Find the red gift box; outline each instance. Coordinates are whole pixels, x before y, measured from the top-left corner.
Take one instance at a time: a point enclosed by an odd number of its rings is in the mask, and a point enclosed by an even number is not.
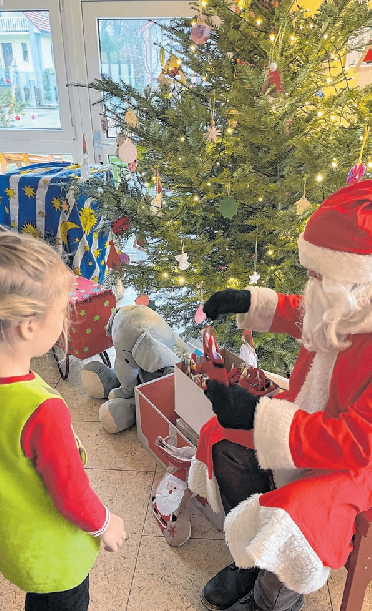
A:
[[[106,336],[106,326],[113,310],[116,308],[116,299],[113,293],[110,289],[105,289],[99,286],[92,281],[78,276],[77,283],[77,287],[69,294],[71,322],[69,332],[68,353],[80,359],[84,359],[97,354],[109,348],[113,345],[111,336]]]
[[[53,350],[62,378],[66,379],[68,375],[68,353],[81,360],[100,354],[104,363],[110,366],[110,362],[105,351],[113,345],[111,336],[106,336],[106,326],[113,311],[116,307],[116,299],[112,291],[101,287],[89,279],[78,277],[76,288],[69,294],[70,308],[70,320],[68,346],[66,361],[66,373],[62,372],[58,357]],[[63,349],[63,344],[60,338],[56,344]]]

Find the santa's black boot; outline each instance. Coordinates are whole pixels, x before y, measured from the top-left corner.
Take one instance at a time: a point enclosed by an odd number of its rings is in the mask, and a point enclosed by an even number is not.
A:
[[[210,611],[222,611],[229,608],[247,594],[253,588],[259,569],[255,567],[248,569],[239,569],[235,564],[231,564],[223,569],[208,582],[204,588],[201,595],[201,601],[206,608]]]
[[[229,608],[228,611],[300,611],[304,603],[304,596],[288,588],[279,580],[275,574],[265,570],[260,570],[252,590]]]

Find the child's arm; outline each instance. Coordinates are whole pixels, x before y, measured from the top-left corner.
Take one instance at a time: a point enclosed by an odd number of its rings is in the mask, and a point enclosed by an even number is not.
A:
[[[33,461],[37,470],[40,474],[57,509],[66,519],[75,524],[84,531],[96,536],[101,536],[107,550],[112,552],[120,546],[125,537],[124,525],[121,518],[111,515],[92,489],[82,463],[71,426],[71,418],[67,407],[63,400],[58,398],[51,398],[41,404],[28,420],[23,429],[21,437],[21,446],[26,457]]]

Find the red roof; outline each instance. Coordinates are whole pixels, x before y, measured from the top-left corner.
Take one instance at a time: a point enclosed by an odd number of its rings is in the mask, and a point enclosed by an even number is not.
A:
[[[26,18],[28,18],[39,31],[51,32],[49,17],[48,11],[21,11]]]

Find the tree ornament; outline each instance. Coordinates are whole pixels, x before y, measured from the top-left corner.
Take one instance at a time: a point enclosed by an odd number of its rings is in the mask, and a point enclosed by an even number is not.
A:
[[[130,258],[128,254],[124,253],[120,253],[119,256],[119,262],[122,264],[126,265],[130,264]]]
[[[212,15],[209,19],[213,26],[219,29],[220,27],[224,22],[218,15]]]
[[[273,87],[276,93],[285,93],[284,87],[283,87],[279,71],[276,63],[272,62],[269,66],[269,71],[263,86],[261,90],[261,94],[264,94],[266,90]]]
[[[188,261],[188,254],[184,252],[184,245],[182,245],[182,250],[180,255],[175,256],[175,258],[178,262],[178,265],[179,269],[183,271],[187,269],[190,265]]]
[[[212,32],[212,27],[208,25],[204,22],[205,16],[199,15],[196,22],[192,25],[191,32],[191,37],[192,41],[199,45],[205,44],[208,40],[210,36],[211,30]]]
[[[366,169],[365,164],[361,163],[359,164],[355,164],[350,170],[347,176],[347,180],[346,181],[347,185],[355,184],[356,183],[361,181],[364,175]]]
[[[249,276],[250,282],[250,284],[257,284],[259,279],[260,279],[260,273],[259,275],[256,271],[251,275]]]
[[[137,159],[132,162],[129,162],[128,164],[128,168],[130,172],[135,172],[137,167]]]
[[[143,294],[142,294],[138,296],[135,302],[138,305],[148,306],[150,301],[148,296]]]
[[[162,202],[162,195],[163,194],[159,193],[151,200],[150,211],[156,216],[160,216],[161,212]]]
[[[21,117],[19,115],[15,115],[15,119],[16,121],[20,121]]]
[[[175,80],[176,77],[179,76],[183,84],[186,84],[186,79],[183,72],[181,68],[181,61],[172,53],[163,67],[160,75],[158,78],[158,82],[163,85],[167,84],[171,79]],[[166,78],[168,75],[172,79]]]
[[[109,247],[110,247],[108,256],[106,262],[107,267],[114,270],[120,268],[120,256],[117,251],[114,244],[113,240],[109,240]]]
[[[297,215],[300,215],[304,213],[311,205],[311,204],[308,199],[304,196],[302,196],[296,203],[295,201],[296,211]]]
[[[207,133],[203,135],[206,137],[208,143],[209,142],[214,141],[215,143],[217,142],[217,138],[221,135],[221,131],[215,126],[215,123],[213,119],[211,121],[211,126],[207,126]]]
[[[213,140],[216,144],[218,136],[220,136],[221,132],[215,125],[214,117],[215,111],[215,92],[213,92],[213,96],[210,98],[209,105],[211,113],[211,125],[207,127],[207,133],[203,135],[206,138],[207,142],[211,142]]]
[[[130,139],[126,139],[119,147],[118,152],[118,157],[125,163],[132,163],[137,160],[137,150],[136,146],[132,143]]]
[[[125,115],[124,121],[131,127],[136,127],[137,123],[137,117],[133,110],[129,108]]]
[[[145,240],[142,240],[138,238],[134,239],[133,248],[135,248],[143,252],[146,252],[146,250],[144,247],[146,244]]]
[[[155,183],[156,193],[155,198],[151,200],[150,211],[155,215],[160,216],[160,212],[162,205],[162,189],[158,170],[156,167],[155,172]]]
[[[256,269],[257,265],[258,252],[257,243],[257,234],[256,236],[255,246],[254,263],[254,272],[253,274],[249,276],[250,282],[250,284],[257,284],[257,283],[260,278],[260,274],[258,274]],[[258,227],[257,230],[258,232]]]
[[[296,208],[296,214],[299,215],[303,214],[311,205],[305,194],[306,192],[306,179],[304,182],[304,190],[303,195],[294,205]]]
[[[128,230],[130,226],[130,223],[129,218],[126,214],[111,222],[111,228],[114,234],[116,235],[120,235],[124,233],[124,231]]]
[[[237,214],[238,205],[234,197],[230,196],[230,188],[228,188],[228,195],[223,198],[220,202],[219,209],[223,217],[231,219]]]
[[[206,315],[203,309],[203,305],[200,305],[195,314],[194,319],[197,324],[201,324],[206,319]]]
[[[165,62],[165,51],[163,47],[161,47],[160,50],[160,62],[162,67],[164,66]]]
[[[361,149],[358,161],[350,170],[347,177],[346,181],[347,185],[354,184],[361,181],[364,175],[366,168],[362,161],[362,157],[365,144],[369,134],[370,128],[366,126],[364,133],[362,142]]]

